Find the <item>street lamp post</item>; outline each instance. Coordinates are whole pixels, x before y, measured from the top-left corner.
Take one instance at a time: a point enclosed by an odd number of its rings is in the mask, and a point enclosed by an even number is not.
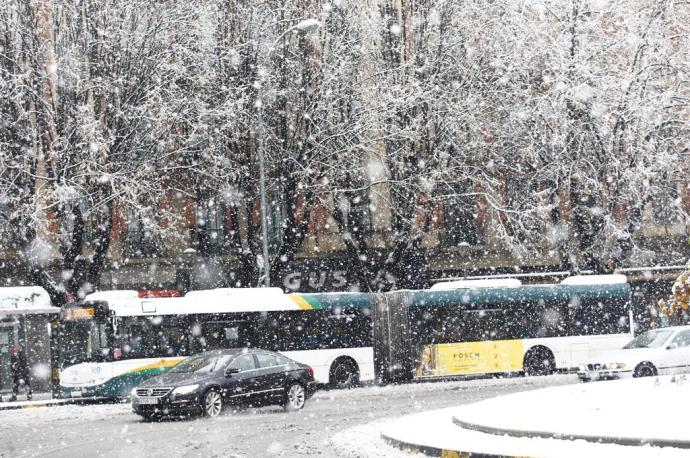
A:
[[[270,264],[268,242],[267,211],[266,206],[265,160],[265,132],[263,118],[263,104],[264,86],[263,80],[259,86],[259,95],[256,105],[258,112],[258,129],[257,134],[259,143],[258,148],[260,179],[260,208],[261,214],[262,236],[263,276],[263,287],[270,287]],[[270,60],[274,52],[279,41],[283,39],[286,34],[295,30],[306,32],[312,31],[321,27],[321,22],[316,19],[306,19],[289,28],[276,39],[269,49],[267,60]]]

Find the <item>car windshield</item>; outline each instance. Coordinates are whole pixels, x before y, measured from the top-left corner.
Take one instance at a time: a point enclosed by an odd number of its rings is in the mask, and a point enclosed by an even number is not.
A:
[[[177,373],[208,373],[212,372],[217,368],[222,367],[224,362],[228,359],[228,356],[215,354],[203,354],[189,357],[183,360],[171,369],[170,372]]]
[[[639,335],[623,347],[624,349],[647,348],[651,348],[660,347],[666,341],[673,331],[669,330],[652,330]]]

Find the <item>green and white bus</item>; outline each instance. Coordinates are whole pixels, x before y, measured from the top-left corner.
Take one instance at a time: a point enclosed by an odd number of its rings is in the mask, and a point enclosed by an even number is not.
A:
[[[62,395],[68,397],[93,397],[124,398],[142,381],[168,370],[186,356],[210,349],[241,347],[255,347],[278,351],[295,360],[312,366],[317,382],[343,388],[373,378],[373,352],[371,344],[371,324],[368,294],[361,293],[284,294],[278,287],[192,291],[183,297],[159,297],[171,295],[136,291],[108,291],[91,294],[83,302],[65,307],[62,312],[59,331],[61,369],[60,382]]]
[[[214,348],[255,347],[278,351],[297,361],[310,365],[318,382],[342,388],[373,379],[380,383],[505,373],[549,374],[555,371],[573,371],[595,353],[622,347],[631,337],[634,329],[630,288],[623,275],[570,277],[560,284],[523,285],[518,282],[480,283],[465,282],[443,285],[428,290],[364,293],[285,294],[278,288],[221,289],[189,292],[185,297],[150,297],[148,292],[124,291],[99,292],[88,296],[83,303],[63,308],[60,327],[61,385],[63,396],[126,397],[139,382],[169,369],[187,355]]]
[[[634,330],[630,288],[623,275],[570,277],[560,284],[527,285],[513,284],[473,287],[471,283],[420,291],[401,291],[374,297],[379,304],[373,308],[375,366],[377,380],[384,383],[443,377],[512,373],[544,375],[557,371],[574,371],[595,353],[622,347],[632,336]]]

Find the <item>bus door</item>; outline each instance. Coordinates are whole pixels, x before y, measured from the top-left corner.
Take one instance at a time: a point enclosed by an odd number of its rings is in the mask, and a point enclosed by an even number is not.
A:
[[[371,294],[372,302],[372,309],[374,364],[375,376],[377,384],[397,383],[411,380],[413,376],[413,362],[415,358],[411,345],[409,310],[409,305],[411,301],[410,292],[406,291],[398,291],[384,294]]]
[[[16,337],[17,329],[15,323],[11,322],[0,322],[0,389],[4,388],[7,389],[12,386],[11,369],[11,355],[10,350],[12,346],[16,344]]]

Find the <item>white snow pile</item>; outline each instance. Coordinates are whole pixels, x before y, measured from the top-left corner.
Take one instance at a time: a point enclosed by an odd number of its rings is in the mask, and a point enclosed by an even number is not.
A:
[[[649,457],[670,458],[690,456],[690,450],[682,448],[620,445],[590,441],[496,435],[460,428],[455,421],[505,430],[552,432],[568,435],[688,441],[687,424],[683,419],[690,408],[690,399],[687,395],[690,381],[686,376],[669,376],[663,377],[559,386],[506,395],[464,406],[435,410],[350,428],[335,435],[330,442],[345,456],[385,458],[401,456],[421,456],[404,452],[384,441],[383,436],[411,445],[463,452],[512,456],[577,457]]]
[[[686,422],[682,420],[690,409],[690,381],[686,375],[671,376],[576,384],[548,388],[533,392],[521,392],[487,400],[458,408],[453,415],[465,422],[477,425],[487,425],[494,428],[557,432],[565,435],[596,436],[673,441],[690,441]]]
[[[41,287],[35,286],[27,286],[25,287],[6,287],[0,288],[0,311],[38,311],[53,308],[47,291]]]

